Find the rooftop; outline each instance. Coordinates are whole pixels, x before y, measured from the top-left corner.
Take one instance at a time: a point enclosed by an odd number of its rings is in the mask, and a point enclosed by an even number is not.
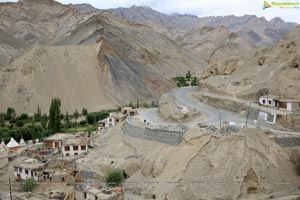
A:
[[[63,141],[63,145],[86,145],[88,142],[87,138],[77,137],[73,137],[75,138],[66,138],[64,142]]]
[[[14,166],[19,167],[25,169],[40,169],[44,167],[45,165],[45,163],[42,163],[35,159],[33,159],[25,157],[20,157],[15,160],[15,162]]]
[[[66,133],[57,133],[55,134],[50,136],[45,139],[46,140],[63,140],[69,137],[76,137],[72,134]]]
[[[40,195],[29,192],[19,197],[14,198],[14,200],[49,200],[49,199]]]
[[[110,194],[107,194],[103,192],[103,190],[97,188],[86,184],[81,184],[76,186],[76,190],[77,190],[89,193],[95,195],[100,199],[102,200],[111,199],[112,197],[116,197],[118,194],[112,191],[111,192]]]

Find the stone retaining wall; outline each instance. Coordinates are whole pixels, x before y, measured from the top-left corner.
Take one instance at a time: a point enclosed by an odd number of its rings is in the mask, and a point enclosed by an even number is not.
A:
[[[277,137],[275,138],[275,142],[281,146],[286,147],[291,147],[300,146],[300,137],[294,136],[290,136],[286,137]]]
[[[184,132],[155,129],[150,128],[133,124],[127,119],[126,119],[124,123],[121,128],[122,128],[123,133],[129,136],[142,139],[160,142],[160,143],[164,143],[172,145],[178,145],[182,142],[183,138]]]

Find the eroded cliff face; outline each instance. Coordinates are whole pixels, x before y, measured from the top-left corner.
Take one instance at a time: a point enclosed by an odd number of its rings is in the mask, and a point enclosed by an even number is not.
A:
[[[276,144],[273,139],[268,136],[268,133],[249,129],[238,134],[223,138],[218,138],[212,137],[208,143],[199,150],[192,160],[188,164],[183,174],[182,184],[173,192],[179,196],[174,195],[174,199],[192,199],[188,196],[196,197],[202,199],[246,199],[257,198],[270,193],[291,189],[299,186],[299,179],[294,169],[294,164],[291,159],[291,151]]]

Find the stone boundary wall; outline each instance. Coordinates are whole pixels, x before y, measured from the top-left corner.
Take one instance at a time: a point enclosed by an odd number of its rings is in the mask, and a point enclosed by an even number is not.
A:
[[[147,127],[141,126],[136,125],[130,122],[127,118],[121,128],[124,134],[133,137],[148,140],[164,143],[171,145],[178,145],[182,142],[184,133],[185,132],[156,129],[152,129]]]
[[[276,143],[280,145],[280,146],[287,147],[293,147],[300,146],[300,135],[299,137],[295,136],[288,136],[284,137],[277,137],[274,139]]]

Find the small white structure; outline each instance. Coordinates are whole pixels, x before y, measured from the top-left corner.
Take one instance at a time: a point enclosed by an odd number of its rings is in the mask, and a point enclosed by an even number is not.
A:
[[[102,190],[92,186],[90,186],[86,184],[80,184],[82,185],[77,185],[75,189],[75,196],[76,200],[118,200],[119,198],[119,194],[115,192],[107,190]]]
[[[88,150],[88,141],[86,138],[82,138],[79,137],[75,138],[69,138],[65,139],[65,140],[62,145],[62,154],[65,156],[75,156],[83,154],[87,152]]]
[[[275,103],[274,99],[276,98],[275,96],[271,96],[267,95],[268,96],[261,96],[259,99],[259,103],[262,105],[266,106],[275,107]]]
[[[17,178],[24,180],[31,178],[32,178],[37,181],[38,181],[41,176],[41,173],[45,166],[45,164],[38,161],[39,160],[34,159],[21,157],[15,161],[14,168],[14,176]]]
[[[286,110],[292,112],[298,109],[300,109],[300,100],[283,99],[278,97],[267,95],[269,96],[261,96],[259,99],[259,101],[260,105],[272,107],[277,109]]]
[[[16,142],[14,138],[11,138],[10,142],[5,146],[7,146],[9,150],[14,151],[18,150],[18,149],[22,147]]]
[[[19,143],[19,144],[21,147],[25,147],[26,145],[26,144],[23,138],[22,137]]]

